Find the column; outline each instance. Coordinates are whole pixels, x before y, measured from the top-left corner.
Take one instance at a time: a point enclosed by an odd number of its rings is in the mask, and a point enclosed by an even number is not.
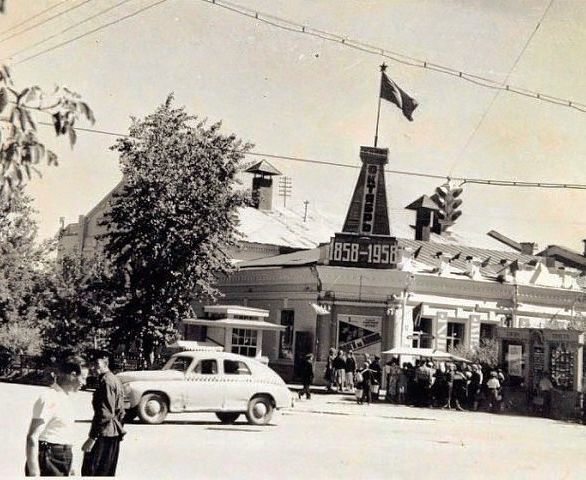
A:
[[[436,337],[436,341],[437,349],[443,351],[447,350],[447,343],[446,339],[447,333],[447,312],[438,312],[436,319],[437,330],[435,335]]]

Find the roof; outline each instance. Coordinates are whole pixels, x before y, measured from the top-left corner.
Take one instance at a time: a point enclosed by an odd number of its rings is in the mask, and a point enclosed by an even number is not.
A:
[[[281,172],[275,168],[272,164],[265,160],[261,160],[261,161],[254,164],[246,169],[245,171],[249,173],[262,174],[271,176],[276,175],[281,175]]]
[[[586,269],[586,257],[583,255],[567,248],[556,245],[549,245],[544,251],[539,253],[539,255],[550,257],[552,257],[557,260],[566,265],[583,270]]]
[[[196,319],[184,319],[183,322],[189,325],[196,325],[220,328],[236,328],[260,330],[275,331],[282,331],[286,329],[286,327],[259,320],[242,320],[225,318],[216,320],[202,319],[194,318]]]
[[[208,305],[204,307],[204,312],[209,313],[215,313],[227,315],[243,315],[250,316],[261,317],[265,318],[269,316],[270,312],[268,310],[264,309],[249,307],[238,305]]]
[[[409,205],[405,207],[405,209],[412,210],[417,210],[423,208],[433,210],[440,210],[437,204],[431,200],[431,198],[426,195],[423,195]]]

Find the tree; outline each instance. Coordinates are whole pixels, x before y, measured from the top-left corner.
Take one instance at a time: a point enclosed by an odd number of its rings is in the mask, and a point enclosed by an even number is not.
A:
[[[88,257],[78,256],[64,257],[61,263],[53,263],[43,290],[44,315],[39,315],[39,324],[44,340],[43,350],[47,353],[63,352],[80,354],[97,347],[102,348],[107,346],[111,325],[112,297],[109,284],[110,279],[109,270],[101,254]]]
[[[0,122],[3,127],[0,131],[0,204],[11,201],[15,191],[24,185],[26,180],[31,178],[32,172],[41,173],[36,167],[43,159],[50,165],[57,165],[57,155],[45,147],[37,135],[36,123],[33,117],[33,112],[46,113],[54,126],[56,135],[68,135],[72,148],[76,141],[75,123],[82,116],[94,123],[95,119],[92,111],[79,95],[64,87],[58,87],[51,94],[47,94],[38,86],[27,87],[21,90],[15,88],[11,78],[10,72],[6,66],[0,66]]]
[[[37,225],[33,217],[34,211],[31,205],[31,199],[20,190],[15,191],[10,205],[0,203],[0,347],[13,353],[33,353],[38,350],[39,332],[36,323],[37,316],[42,307],[40,303],[41,294],[47,262],[48,244],[37,245],[35,241],[37,232]]]
[[[173,108],[170,95],[166,102],[141,121],[133,118],[129,138],[118,139],[113,149],[120,153],[124,183],[120,193],[115,194],[104,222],[110,229],[103,239],[105,254],[112,264],[114,280],[118,294],[118,304],[113,313],[116,342],[128,344],[134,339],[140,339],[144,353],[148,356],[156,345],[173,339],[179,321],[193,314],[191,303],[195,297],[202,299],[215,298],[219,293],[215,286],[216,276],[231,271],[231,264],[226,251],[236,242],[237,208],[248,202],[248,197],[237,189],[236,175],[243,155],[252,145],[243,143],[234,136],[220,134],[220,122],[209,126],[186,113],[183,108]]]
[[[465,358],[470,361],[491,367],[495,367],[498,366],[498,343],[496,339],[488,339],[481,339],[479,345],[471,348],[466,347],[462,344],[450,349],[450,353]]]

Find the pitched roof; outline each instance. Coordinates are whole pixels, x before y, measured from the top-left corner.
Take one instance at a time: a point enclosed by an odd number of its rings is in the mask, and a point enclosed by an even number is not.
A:
[[[254,164],[244,170],[249,173],[255,173],[268,175],[272,176],[273,175],[281,175],[281,172],[275,168],[272,164],[265,160],[261,160],[261,161]]]
[[[426,195],[423,195],[409,205],[405,207],[405,209],[412,210],[417,210],[421,208],[424,208],[432,210],[440,210],[437,204],[431,200],[431,198]]]

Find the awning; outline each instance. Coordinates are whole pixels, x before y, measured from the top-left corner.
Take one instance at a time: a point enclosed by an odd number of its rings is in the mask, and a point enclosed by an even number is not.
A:
[[[287,327],[259,320],[250,320],[228,319],[229,318],[215,320],[194,318],[196,319],[187,319],[183,320],[184,323],[190,325],[196,325],[220,328],[236,328],[271,331],[284,331]]]
[[[322,306],[315,303],[310,303],[311,306],[318,315],[328,315],[331,313],[330,310],[329,310]]]
[[[402,356],[400,355],[415,356],[440,360],[446,360],[471,363],[469,360],[450,353],[435,349],[427,348],[398,347],[382,352],[384,354]]]

